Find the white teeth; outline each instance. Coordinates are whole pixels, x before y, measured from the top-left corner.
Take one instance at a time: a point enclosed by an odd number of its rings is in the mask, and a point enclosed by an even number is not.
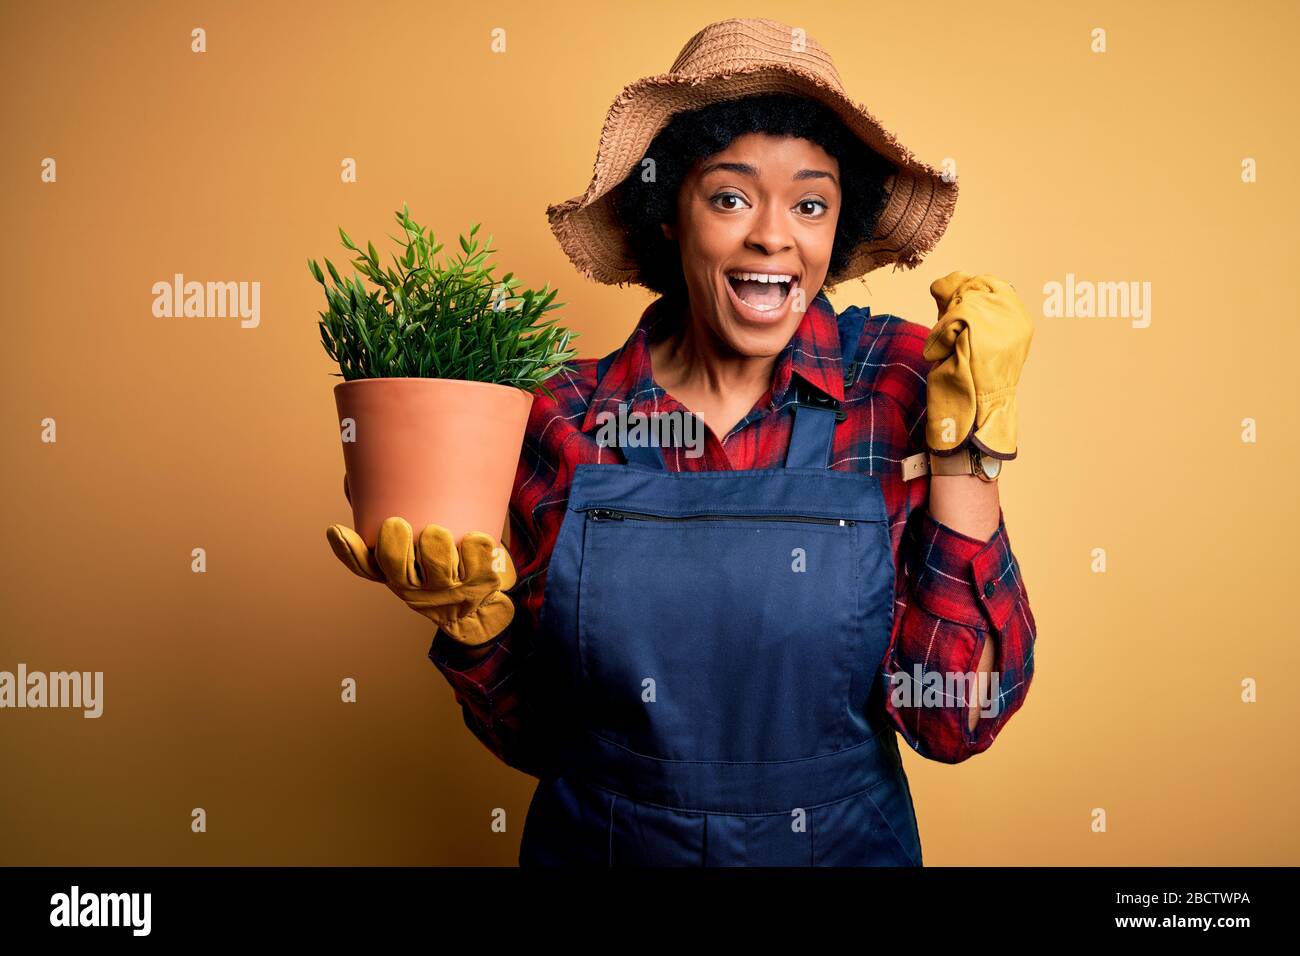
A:
[[[754,311],[762,313],[783,309],[793,290],[794,276],[783,274],[776,274],[741,272],[727,273],[728,278],[732,278],[744,281],[756,281],[764,284],[779,283],[784,283],[788,286],[786,293],[781,302],[774,305],[763,305],[744,303],[748,308]]]
[[[738,272],[728,273],[729,277],[747,281],[757,281],[763,283],[780,282],[791,283],[794,277],[790,275],[760,273]]]

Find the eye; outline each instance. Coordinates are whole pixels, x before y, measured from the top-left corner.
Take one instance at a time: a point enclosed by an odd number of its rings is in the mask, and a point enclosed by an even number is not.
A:
[[[739,206],[728,206],[730,207],[717,206],[720,200],[731,199],[735,199],[741,202],[746,201],[739,194],[732,192],[724,192],[716,195],[710,199],[711,203],[725,211],[734,211]]]
[[[829,210],[829,205],[821,200],[808,199],[802,201],[797,205],[801,207],[808,205],[821,206],[824,211],[814,216],[815,218],[819,218]]]

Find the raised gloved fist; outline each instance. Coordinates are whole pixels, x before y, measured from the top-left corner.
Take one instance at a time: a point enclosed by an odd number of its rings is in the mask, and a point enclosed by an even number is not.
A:
[[[354,530],[338,523],[327,528],[327,539],[336,556],[354,573],[369,580],[382,581],[411,608],[431,620],[451,638],[468,645],[478,645],[497,637],[510,624],[516,609],[504,591],[513,588],[518,578],[508,550],[485,532],[468,532],[457,548],[448,529],[436,524],[426,525],[416,544],[410,524],[402,517],[389,517],[382,523],[374,550],[368,548]]]
[[[939,319],[925,340],[924,357],[934,363],[927,377],[927,407],[926,440],[930,452],[949,452],[970,442],[986,454],[1006,461],[1017,457],[1017,412],[1016,389],[1033,334],[1032,321],[1012,285],[991,275],[972,276],[963,272],[954,272],[932,283],[930,290],[938,305]]]

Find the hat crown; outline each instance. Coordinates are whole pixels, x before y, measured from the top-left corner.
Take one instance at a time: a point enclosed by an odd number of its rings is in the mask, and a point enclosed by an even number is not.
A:
[[[777,94],[804,97],[831,110],[864,145],[885,159],[892,170],[883,182],[887,200],[869,237],[859,242],[839,279],[854,278],[888,263],[913,269],[944,232],[958,198],[957,180],[916,159],[866,107],[848,97],[830,55],[800,29],[766,18],[733,18],[710,23],[685,43],[668,73],[645,76],[625,86],[610,107],[602,127],[592,178],[584,194],[546,208],[553,233],[572,262],[589,278],[610,284],[645,283],[617,206],[617,187],[643,163],[648,147],[674,116],[724,101]]]
[[[829,54],[801,29],[767,18],[732,18],[709,24],[688,40],[668,72],[684,76],[715,74],[721,70],[741,70],[769,64],[785,67],[793,65],[813,74],[836,90],[843,90],[841,80]]]

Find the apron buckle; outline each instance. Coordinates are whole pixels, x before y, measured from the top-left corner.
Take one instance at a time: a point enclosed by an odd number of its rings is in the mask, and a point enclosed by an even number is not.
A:
[[[848,413],[842,408],[842,403],[830,396],[815,391],[800,384],[796,389],[796,395],[794,404],[834,411],[836,415],[835,419],[837,423],[845,421]]]

